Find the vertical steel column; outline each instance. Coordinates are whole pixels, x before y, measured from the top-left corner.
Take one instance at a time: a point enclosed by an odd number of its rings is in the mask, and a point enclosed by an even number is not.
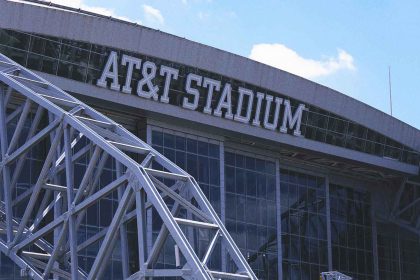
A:
[[[219,147],[220,168],[219,166],[220,172],[220,186],[221,204],[221,220],[225,226],[226,224],[226,198],[225,177],[225,164],[224,141],[220,143]],[[221,246],[221,262],[222,268],[223,270],[227,270],[227,250],[225,245],[222,241]]]
[[[13,213],[12,210],[12,197],[10,191],[10,167],[6,164],[8,146],[8,142],[6,120],[6,114],[4,90],[1,90],[0,95],[0,138],[2,161],[4,165],[0,167],[2,169],[3,181],[3,191],[5,207],[6,217],[6,225],[7,241],[10,243],[13,237],[12,218]]]
[[[276,159],[275,164],[276,162],[276,205],[277,227],[277,235],[278,265],[278,279],[280,280],[283,278],[282,263],[282,235],[281,222],[282,224],[281,215],[281,201],[280,180],[280,166],[279,159]]]
[[[123,223],[120,228],[120,239],[121,245],[120,243],[121,251],[121,257],[122,267],[123,277],[124,279],[129,277],[129,263],[128,246],[127,233],[127,229],[126,224]],[[115,160],[116,168],[116,177],[119,177],[123,175],[122,172],[122,166],[120,162],[116,161]],[[123,186],[122,186],[117,189],[118,195],[118,199],[120,202],[124,191]]]
[[[146,210],[147,214],[147,230],[146,234],[147,248],[148,254],[150,255],[153,245],[153,227],[152,218],[153,212],[151,208],[150,208]],[[146,133],[146,140],[149,145],[152,146],[152,128],[150,124],[147,124]]]
[[[56,265],[54,266],[59,267],[58,263],[53,263],[55,260],[55,255],[58,254],[59,247],[61,243],[65,237],[67,228],[67,222],[62,226],[57,226],[54,230],[53,244],[56,248],[51,255],[51,258],[47,264],[44,274],[49,272],[50,266]],[[59,191],[54,191],[54,199],[56,202],[54,206],[54,219],[59,218],[62,214],[62,207],[63,199]],[[56,162],[60,156],[60,150],[57,146],[55,158],[53,158],[53,162]],[[48,111],[48,118],[50,123],[54,121],[54,115]],[[50,132],[50,143],[52,143],[57,132]],[[55,175],[52,181],[55,184],[59,184],[59,180],[57,175]],[[59,280],[59,275],[55,274],[53,276],[55,280]]]
[[[331,230],[331,224],[330,205],[330,189],[329,174],[327,174],[325,178],[326,198],[326,207],[327,231],[328,257],[328,270],[331,271],[333,270],[332,259],[333,258],[332,253],[332,249]]]
[[[73,215],[74,203],[74,178],[72,160],[71,137],[70,129],[69,125],[64,128],[64,141],[65,157],[67,194],[67,211],[69,212],[68,221],[70,253],[71,259],[71,264],[72,280],[78,280],[78,266],[77,243],[77,233],[75,221],[75,215]]]
[[[373,256],[374,274],[374,278],[375,280],[379,280],[378,254],[377,239],[377,226],[375,216],[375,211],[372,202],[372,195],[370,200],[371,204],[371,212],[370,210],[372,229],[372,244]]]
[[[145,264],[147,257],[147,251],[146,228],[146,210],[145,206],[146,200],[146,194],[143,188],[136,190],[135,194],[136,206],[137,225],[138,243],[139,263],[139,267],[140,273],[146,269]]]

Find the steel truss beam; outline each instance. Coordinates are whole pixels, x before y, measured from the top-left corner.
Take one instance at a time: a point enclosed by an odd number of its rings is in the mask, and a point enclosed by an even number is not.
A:
[[[1,156],[0,251],[9,257],[32,279],[100,279],[116,247],[120,249],[123,279],[141,279],[166,276],[181,277],[185,279],[256,279],[255,275],[195,180],[188,174],[144,142],[110,119],[6,57],[0,54],[0,144]],[[102,202],[116,200],[115,209],[100,209],[112,217],[109,223],[86,238],[87,212],[100,206]],[[181,266],[171,269],[156,269],[156,263],[167,239],[171,237],[181,252]],[[237,269],[233,271],[209,269],[208,265],[218,241],[222,243]],[[162,221],[160,232],[154,244],[147,245],[146,232],[151,230],[148,226],[146,211],[153,208]],[[208,231],[210,237],[204,254],[198,252],[196,235],[190,232]],[[80,265],[81,253],[87,248],[91,251],[96,249],[95,259],[92,265]],[[25,168],[32,168],[31,174],[36,174],[36,181],[23,183]],[[37,156],[41,156],[40,170],[33,169]],[[128,224],[136,220],[134,228]],[[137,237],[130,240],[129,233]]]
[[[420,185],[419,178],[415,178],[411,179],[407,178],[404,178],[399,187],[394,197],[393,206],[391,210],[390,220],[392,221],[401,227],[406,229],[420,236]]]

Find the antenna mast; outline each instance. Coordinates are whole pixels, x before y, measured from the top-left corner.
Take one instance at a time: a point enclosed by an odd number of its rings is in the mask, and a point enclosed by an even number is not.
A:
[[[388,68],[389,72],[388,70],[389,86],[389,94],[390,106],[390,110],[391,116],[393,115],[392,106],[392,98],[391,83],[391,67],[389,66]]]

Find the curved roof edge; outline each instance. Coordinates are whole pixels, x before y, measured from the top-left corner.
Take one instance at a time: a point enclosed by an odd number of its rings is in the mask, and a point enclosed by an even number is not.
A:
[[[267,89],[290,97],[326,110],[365,126],[420,152],[420,130],[413,127],[389,115],[366,104],[332,89],[279,69],[212,47],[153,29],[118,20],[112,20],[108,17],[87,12],[80,13],[79,10],[35,2],[12,0],[0,2],[0,27],[88,42],[156,57],[192,66],[213,72]]]

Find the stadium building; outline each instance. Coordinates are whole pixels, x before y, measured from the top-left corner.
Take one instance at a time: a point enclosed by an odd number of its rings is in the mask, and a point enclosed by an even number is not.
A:
[[[321,272],[338,271],[359,280],[403,280],[420,279],[420,131],[393,117],[332,89],[246,58],[140,25],[80,10],[38,1],[8,0],[0,2],[0,53],[21,65],[17,66],[5,58],[0,61],[0,128],[1,132],[0,279],[114,279],[169,276],[199,279],[319,279]],[[139,174],[134,172],[135,162],[142,163]],[[154,156],[155,162],[146,165]]]

